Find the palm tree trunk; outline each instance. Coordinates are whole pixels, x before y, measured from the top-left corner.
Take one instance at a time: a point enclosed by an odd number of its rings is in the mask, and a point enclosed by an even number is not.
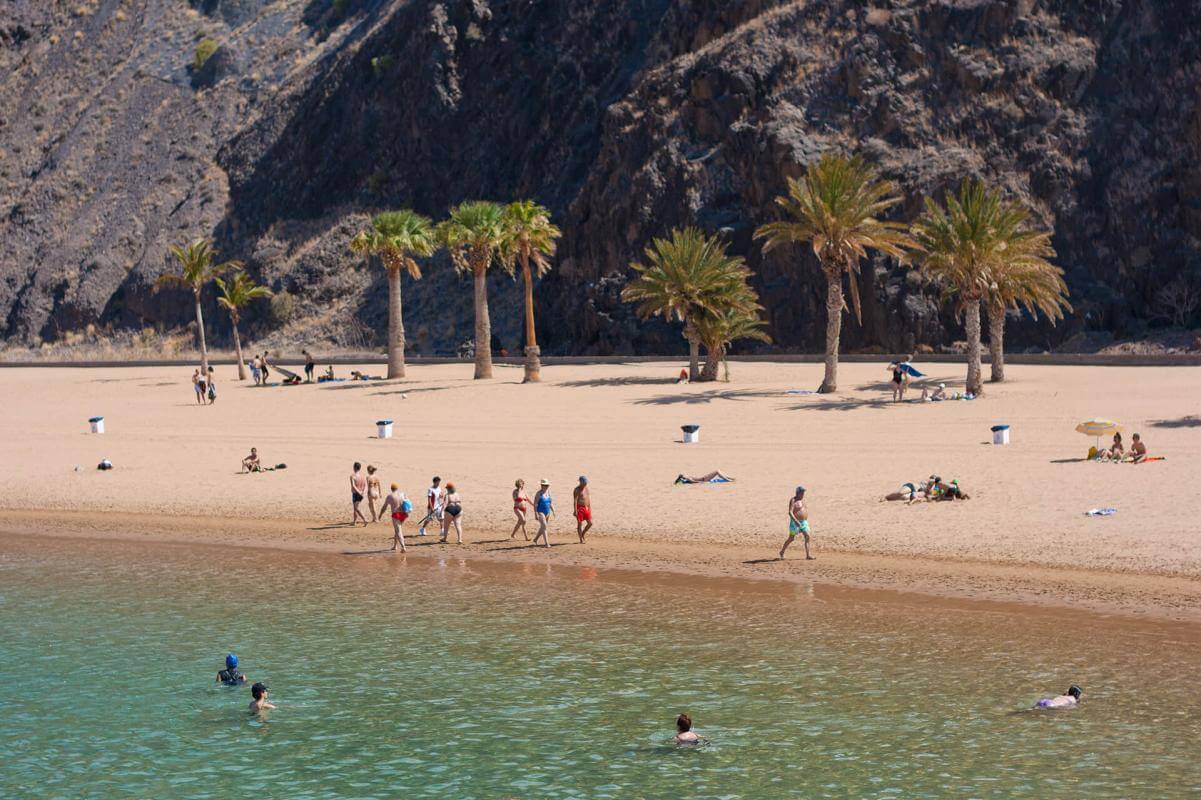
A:
[[[699,339],[689,320],[685,325],[685,335],[689,344],[689,382],[696,382],[700,380],[699,359],[699,353],[700,343]]]
[[[844,304],[842,285],[842,272],[834,274],[827,272],[827,315],[825,369],[824,379],[818,390],[819,393],[833,393],[837,388],[838,355],[841,329],[841,317]]]
[[[1005,319],[1005,307],[989,303],[987,307],[988,313],[991,382],[1001,382],[1005,381],[1004,370],[1004,358],[1003,347]]]
[[[236,356],[238,371],[238,380],[242,381],[246,380],[245,362],[244,362],[238,327],[238,316],[235,311],[231,316],[232,333]]]
[[[388,356],[387,379],[405,378],[405,364],[404,355],[405,339],[402,316],[401,276],[399,267],[389,267],[387,271],[388,275],[389,303]]]
[[[473,268],[475,324],[475,379],[483,379],[492,378],[491,337],[490,319],[487,299],[486,268],[482,266]]]
[[[701,382],[711,382],[717,380],[718,369],[721,362],[723,353],[721,348],[706,346],[706,360],[700,378]]]
[[[198,342],[200,351],[202,375],[206,382],[208,379],[208,361],[200,294],[199,290],[194,290],[195,310],[197,325]]]
[[[965,310],[967,343],[967,355],[968,359],[967,370],[966,392],[979,396],[982,392],[981,345],[981,333],[980,304],[979,300],[969,301]]]
[[[536,341],[532,284],[532,275],[530,270],[528,253],[522,252],[522,265],[524,284],[525,347],[524,382],[540,382],[540,350]]]

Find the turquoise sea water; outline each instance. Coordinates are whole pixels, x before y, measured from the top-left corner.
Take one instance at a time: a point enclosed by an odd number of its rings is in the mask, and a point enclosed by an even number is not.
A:
[[[815,587],[655,578],[559,567],[519,567],[415,557],[347,557],[232,549],[0,537],[0,797],[293,798],[638,798],[1195,797],[1201,794],[1201,703],[1195,697],[1201,654],[1197,637],[1186,628],[1115,623],[1084,615],[1019,613],[999,607],[908,602]],[[228,650],[237,651],[250,678],[268,682],[278,709],[262,720],[246,713],[249,691],[215,686],[214,676]],[[1057,714],[1018,711],[1075,680],[1087,689],[1082,708]],[[678,712],[689,711],[711,745],[686,750],[665,744]]]

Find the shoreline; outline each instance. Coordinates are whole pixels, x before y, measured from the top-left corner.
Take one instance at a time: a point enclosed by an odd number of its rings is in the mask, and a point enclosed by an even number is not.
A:
[[[1191,626],[1201,624],[1201,580],[1183,576],[922,557],[911,558],[843,550],[818,550],[817,561],[768,559],[735,545],[645,540],[595,534],[581,547],[573,534],[557,533],[549,551],[508,538],[507,532],[472,531],[465,545],[437,545],[435,536],[417,537],[414,530],[406,533],[409,557],[430,558],[452,555],[498,563],[540,564],[718,579],[732,579],[873,592],[893,602],[901,595],[1007,607],[1022,611],[1096,614],[1129,620],[1179,623]],[[21,536],[182,544],[202,544],[341,555],[384,554],[392,531],[385,521],[367,528],[289,519],[250,519],[115,512],[94,513],[56,510],[0,508],[0,532]]]

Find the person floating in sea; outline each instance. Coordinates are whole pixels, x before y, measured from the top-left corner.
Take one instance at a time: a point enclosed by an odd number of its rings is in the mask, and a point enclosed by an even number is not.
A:
[[[574,505],[577,522],[577,533],[581,544],[585,543],[585,537],[592,526],[592,511],[587,476],[580,475],[578,484],[573,490]]]
[[[701,744],[702,739],[699,735],[692,731],[692,718],[687,714],[680,714],[676,719],[677,734],[673,737],[673,741],[678,744],[693,745]]]
[[[398,483],[392,483],[390,493],[385,497],[380,509],[380,516],[390,511],[394,530],[392,550],[396,550],[398,546],[402,553],[406,551],[403,533],[403,525],[412,510],[412,504],[400,490]]]
[[[452,524],[456,532],[457,544],[462,544],[462,534],[461,519],[463,511],[461,498],[452,482],[448,482],[446,487],[445,504],[440,542],[446,544]]]
[[[1034,706],[1035,709],[1055,709],[1073,707],[1078,705],[1083,691],[1078,685],[1072,684],[1064,694],[1049,698],[1040,699]]]
[[[794,496],[790,500],[788,505],[789,527],[789,533],[779,552],[779,559],[783,560],[787,549],[793,542],[798,535],[802,536],[807,560],[815,560],[810,551],[810,524],[808,518],[808,511],[804,501],[805,487],[797,485]]]
[[[350,478],[350,485],[352,492],[352,527],[361,519],[365,527],[369,523],[360,510],[360,505],[367,491],[367,477],[362,473],[362,464],[356,461],[353,465],[353,472]]]
[[[517,520],[511,534],[510,539],[514,539],[519,529],[527,542],[530,538],[526,529],[526,519],[527,508],[532,502],[524,491],[525,481],[519,478],[515,482],[515,488],[512,493],[514,515]]]
[[[444,514],[445,496],[445,491],[441,486],[441,480],[440,476],[433,476],[431,485],[427,490],[427,513],[419,524],[418,536],[426,536],[426,526],[432,519],[436,524],[440,529]]]
[[[553,503],[550,492],[550,482],[543,478],[540,482],[540,488],[535,497],[534,502],[535,518],[539,525],[539,529],[532,541],[536,546],[540,537],[548,549],[550,546],[548,532],[548,526],[549,518],[554,514]]]
[[[315,363],[312,355],[306,349],[302,349],[302,353],[305,359],[304,371],[306,376],[306,383],[313,383],[314,375]]]
[[[262,467],[260,458],[257,452],[257,448],[252,447],[248,456],[242,460],[242,472],[258,472],[262,471]]]
[[[277,707],[268,701],[268,688],[265,684],[258,682],[251,687],[252,699],[248,709],[253,713],[261,713],[265,711],[274,709]]]
[[[376,510],[376,501],[382,499],[382,490],[379,478],[375,475],[376,469],[374,465],[367,465],[367,496],[369,507],[369,512],[372,522],[378,522],[383,513],[382,506],[378,514]]]
[[[225,669],[218,671],[216,681],[228,686],[234,686],[243,684],[247,682],[247,677],[238,671],[238,659],[235,654],[231,653],[225,657]]]

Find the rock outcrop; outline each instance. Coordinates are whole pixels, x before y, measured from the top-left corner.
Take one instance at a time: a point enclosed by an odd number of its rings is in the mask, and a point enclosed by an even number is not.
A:
[[[352,259],[345,243],[373,209],[409,205],[436,218],[461,199],[533,197],[551,208],[564,234],[555,270],[536,289],[544,353],[668,352],[682,349],[677,331],[637,321],[620,297],[630,263],[654,236],[687,222],[723,233],[753,268],[777,348],[819,350],[824,322],[822,277],[804,249],[761,255],[750,234],[773,215],[773,199],[807,162],[828,148],[860,149],[906,196],[897,218],[915,216],[925,195],[937,195],[967,175],[985,176],[1028,204],[1054,235],[1077,311],[1056,330],[1025,319],[1011,325],[1014,347],[1050,347],[1086,331],[1138,334],[1155,316],[1158,287],[1201,274],[1201,15],[1190,0],[881,0],[866,2],[487,0],[9,0],[0,23],[0,305],[0,336],[21,341],[52,340],[89,324],[134,327],[184,324],[190,311],[177,295],[153,293],[153,280],[168,267],[166,246],[203,234],[292,302],[251,314],[256,336],[360,346],[382,343],[386,308],[381,270]],[[881,258],[863,268],[864,319],[844,325],[846,347],[904,350],[963,338],[954,319],[909,267]],[[450,352],[471,336],[470,287],[437,257],[422,281],[406,281],[406,323],[415,353]],[[516,350],[521,329],[517,286],[499,271],[490,281],[499,344]]]

